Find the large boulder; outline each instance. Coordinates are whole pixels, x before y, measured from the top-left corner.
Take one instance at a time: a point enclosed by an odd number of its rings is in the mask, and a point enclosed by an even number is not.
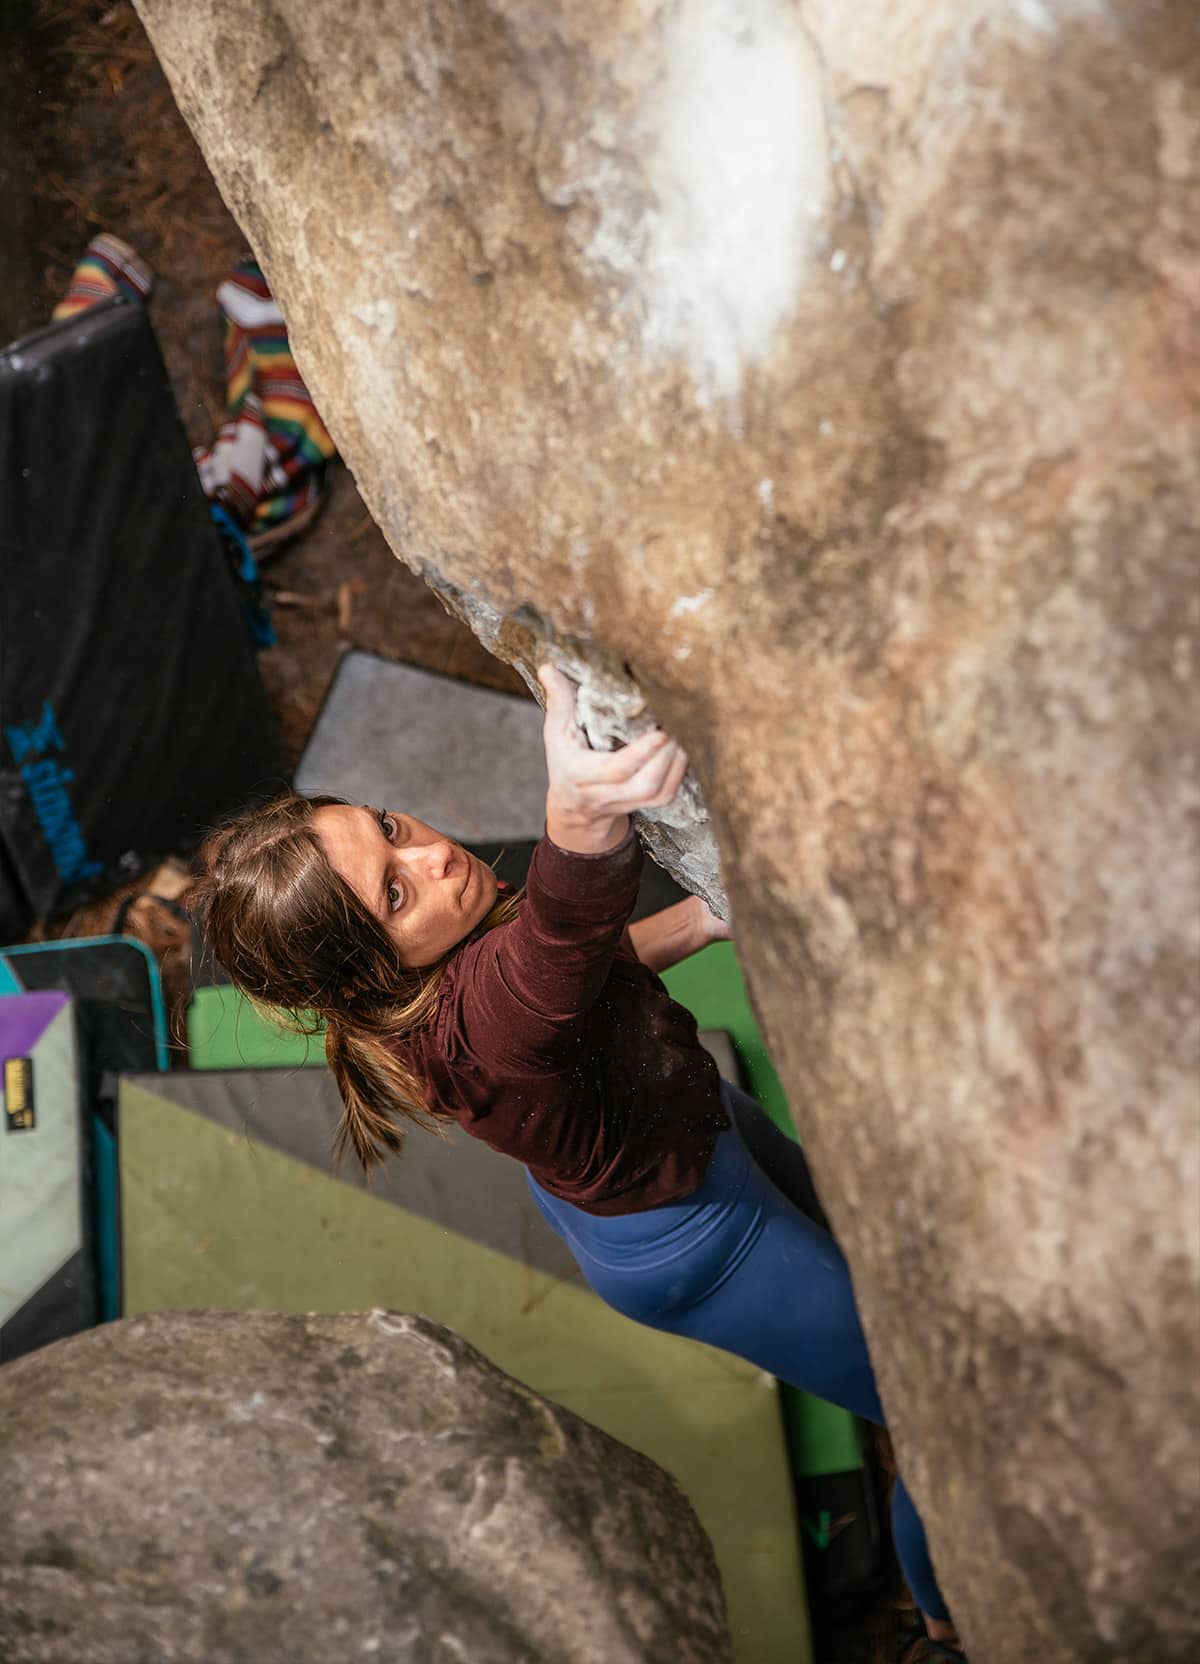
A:
[[[587,7],[567,0],[442,0],[384,8],[366,0],[138,0],[179,102],[286,312],[304,375],[392,548],[526,672],[546,645],[578,673],[596,742],[656,716],[687,742],[696,786],[658,843],[692,885],[717,895],[706,804],[752,993],[852,1265],[903,1467],[928,1522],[934,1557],[970,1643],[989,1662],[1184,1659],[1200,1619],[1188,1554],[1198,1497],[1187,1445],[1197,1416],[1197,776],[1194,719],[1200,266],[1200,20],[1193,0],[684,0]]]
[[[0,1371],[0,1464],[4,1496],[0,1562],[0,1659],[13,1664],[318,1664],[361,1658],[391,1664],[721,1664],[731,1656],[718,1575],[708,1541],[675,1482],[653,1463],[498,1371],[454,1333],[422,1318],[379,1312],[334,1316],[210,1313],[162,1314],[109,1325],[27,1356]]]

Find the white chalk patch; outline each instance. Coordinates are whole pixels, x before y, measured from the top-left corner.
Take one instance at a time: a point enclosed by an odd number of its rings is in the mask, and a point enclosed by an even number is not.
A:
[[[790,311],[814,248],[828,187],[827,147],[819,65],[798,23],[794,6],[784,0],[682,0],[669,24],[667,77],[655,118],[658,144],[649,169],[659,202],[650,223],[640,281],[645,307],[643,342],[655,354],[685,355],[703,398],[736,396],[745,367],[767,353],[773,333]]]
[[[1013,11],[1020,20],[1040,33],[1047,34],[1054,32],[1060,23],[1078,16],[1101,15],[1109,10],[1106,0],[1012,0]]]
[[[357,304],[351,308],[351,314],[375,334],[385,339],[390,338],[396,328],[396,318],[395,307],[392,301],[386,298],[376,298]]]
[[[710,588],[702,591],[698,595],[678,597],[672,604],[670,611],[670,616],[677,616],[697,611],[706,605],[712,598],[714,591]]]

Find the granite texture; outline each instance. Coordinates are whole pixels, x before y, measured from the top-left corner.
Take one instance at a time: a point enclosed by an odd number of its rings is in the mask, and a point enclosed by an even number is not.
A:
[[[500,1372],[453,1332],[420,1317],[379,1311],[331,1316],[205,1312],[155,1314],[108,1325],[34,1353],[0,1370],[0,1470],[4,1475],[4,1529],[0,1557],[0,1657],[13,1664],[319,1664],[360,1658],[398,1664],[726,1664],[731,1657],[720,1584],[708,1541],[675,1482],[653,1463]]]

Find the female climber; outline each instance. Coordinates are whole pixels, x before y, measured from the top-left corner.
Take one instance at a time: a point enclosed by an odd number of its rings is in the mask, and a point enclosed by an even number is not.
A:
[[[575,721],[574,684],[548,665],[538,673],[546,696],[547,820],[522,894],[502,895],[491,869],[454,842],[400,810],[290,794],[225,824],[205,840],[192,906],[218,959],[247,996],[323,1022],[327,1054],[345,1105],[337,1153],[351,1147],[366,1169],[400,1148],[404,1121],[450,1120],[524,1165],[534,1200],[600,1297],[635,1321],[725,1348],[783,1380],[878,1423],[883,1415],[844,1257],[827,1228],[803,1155],[754,1102],[721,1080],[689,1013],[671,1000],[657,974],[728,932],[697,897],[627,926],[637,895],[643,854],[629,819],[631,811],[671,802],[688,765],[680,745],[656,730],[613,752],[592,751]],[[934,1575],[921,1522],[902,1481],[896,1481],[892,1516],[897,1554],[925,1622],[905,1658],[963,1659]]]

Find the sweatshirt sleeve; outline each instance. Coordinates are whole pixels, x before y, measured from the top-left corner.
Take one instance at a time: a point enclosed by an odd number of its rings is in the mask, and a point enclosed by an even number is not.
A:
[[[459,979],[456,1020],[460,1039],[476,1058],[519,1069],[537,1061],[552,1065],[574,1044],[579,1026],[600,993],[636,900],[643,859],[641,845],[632,828],[618,847],[597,856],[564,851],[543,835],[533,854],[519,916],[511,923],[488,932],[473,947]]]

